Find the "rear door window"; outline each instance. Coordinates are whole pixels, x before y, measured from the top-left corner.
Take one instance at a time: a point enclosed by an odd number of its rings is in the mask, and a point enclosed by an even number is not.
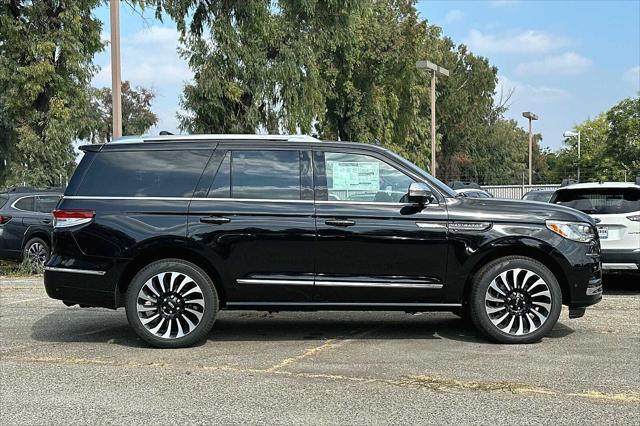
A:
[[[264,199],[287,200],[301,200],[300,152],[296,150],[263,150],[259,151],[237,150],[232,152],[230,165],[231,169],[231,197],[241,199]],[[224,170],[224,160],[220,167]]]
[[[85,196],[144,197],[191,197],[207,161],[212,153],[208,150],[143,150],[139,151],[104,151],[96,155],[92,164],[78,188],[76,195]]]
[[[51,213],[55,208],[60,200],[60,196],[38,196],[36,200],[36,211],[42,213]]]
[[[640,211],[640,189],[630,188],[586,188],[584,189],[561,190],[556,193],[554,201],[555,203],[576,209],[589,214],[621,214]]]

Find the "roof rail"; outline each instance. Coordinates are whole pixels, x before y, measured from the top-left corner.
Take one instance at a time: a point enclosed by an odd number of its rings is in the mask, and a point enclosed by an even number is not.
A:
[[[312,142],[321,140],[308,135],[280,135],[258,134],[206,134],[184,135],[163,135],[156,136],[147,135],[133,136],[124,136],[110,142],[113,143],[133,143],[175,141],[198,141],[215,140],[219,141],[224,140],[260,140],[297,141],[295,142],[305,141]]]
[[[8,188],[4,191],[0,191],[0,192],[13,193],[34,193],[43,192],[41,193],[50,192],[59,192],[63,193],[66,187],[54,187],[40,188],[24,186],[17,186]]]

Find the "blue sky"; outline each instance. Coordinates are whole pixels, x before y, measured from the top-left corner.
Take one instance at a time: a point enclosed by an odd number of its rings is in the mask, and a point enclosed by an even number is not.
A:
[[[474,53],[487,57],[499,70],[499,92],[507,93],[513,90],[507,117],[516,119],[523,127],[527,120],[521,117],[522,111],[532,110],[540,116],[533,128],[543,134],[543,145],[556,149],[561,145],[563,131],[584,120],[606,110],[623,98],[637,95],[640,89],[640,1],[530,1],[502,0],[492,1],[470,0],[465,1],[421,0],[417,6],[422,18],[443,28],[443,32],[457,43],[466,43]],[[163,130],[178,132],[176,115],[183,84],[193,76],[185,61],[177,55],[178,35],[174,25],[168,18],[162,22],[155,20],[151,11],[144,13],[145,19],[123,4],[121,14],[122,77],[137,85],[153,88],[158,95],[152,107],[161,120],[151,133]],[[110,85],[110,58],[108,48],[94,59],[101,70],[94,78],[93,84],[98,87]],[[109,38],[109,7],[101,7],[94,13],[104,22],[103,37]]]

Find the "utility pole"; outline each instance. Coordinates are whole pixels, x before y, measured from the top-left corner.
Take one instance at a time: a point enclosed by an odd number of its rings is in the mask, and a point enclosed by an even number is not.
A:
[[[429,61],[416,61],[416,69],[430,71],[432,74],[430,95],[431,105],[431,175],[436,177],[436,83],[437,75],[445,76],[449,76],[449,72],[448,70]]]
[[[522,112],[522,116],[528,119],[529,127],[529,135],[528,158],[529,163],[528,166],[528,183],[530,187],[532,184],[532,146],[533,142],[532,123],[533,120],[538,120],[538,116],[536,114],[529,112]]]
[[[112,140],[122,137],[122,121],[121,98],[121,73],[120,50],[120,19],[119,14],[120,4],[120,0],[110,0],[110,18],[111,40],[111,63],[112,85]]]

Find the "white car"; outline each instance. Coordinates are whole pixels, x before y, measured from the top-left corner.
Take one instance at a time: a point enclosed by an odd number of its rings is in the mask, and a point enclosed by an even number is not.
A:
[[[614,183],[583,183],[571,185],[558,189],[552,197],[551,202],[574,208],[588,214],[596,220],[602,251],[602,266],[604,271],[640,271],[640,185],[632,183],[612,182]]]

